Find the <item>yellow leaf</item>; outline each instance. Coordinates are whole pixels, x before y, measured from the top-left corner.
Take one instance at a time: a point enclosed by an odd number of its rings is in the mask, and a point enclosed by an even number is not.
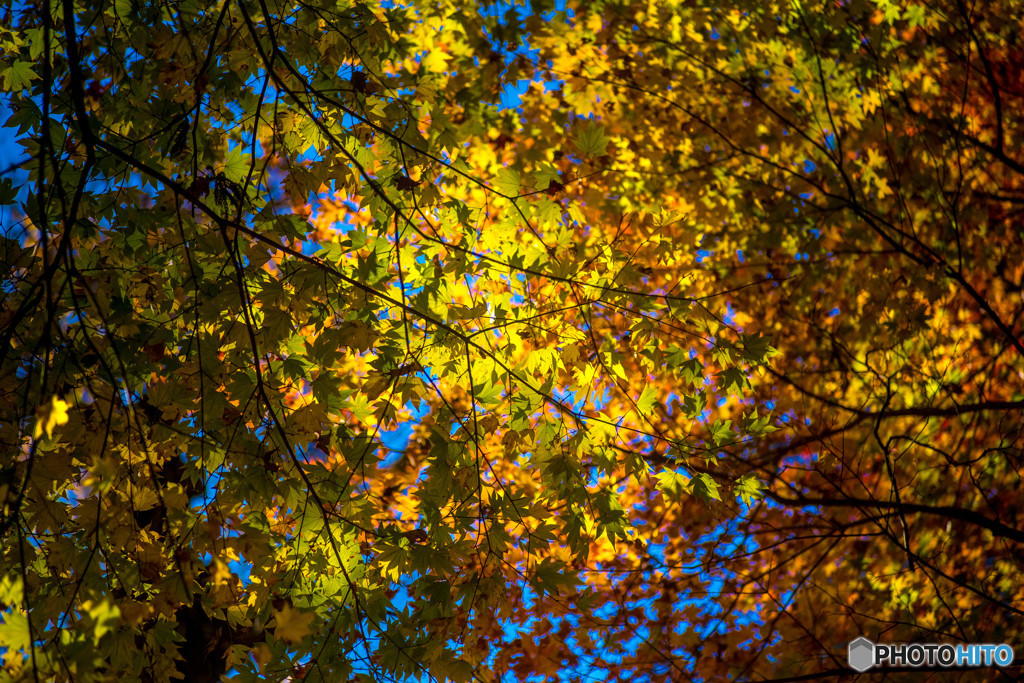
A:
[[[49,404],[37,408],[36,415],[36,422],[34,430],[33,437],[37,439],[45,432],[47,437],[52,437],[53,429],[57,426],[65,424],[69,421],[68,412],[70,404],[54,396]]]
[[[303,613],[286,604],[281,610],[275,610],[276,623],[275,636],[280,639],[290,643],[298,643],[307,635],[311,633],[310,627],[315,615],[311,613]]]
[[[439,49],[429,51],[422,59],[422,65],[428,72],[437,73],[445,72],[449,56]]]

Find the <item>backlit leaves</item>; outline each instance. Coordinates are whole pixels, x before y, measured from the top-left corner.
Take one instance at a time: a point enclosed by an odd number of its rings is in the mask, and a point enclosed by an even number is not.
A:
[[[49,438],[53,436],[53,432],[56,427],[68,423],[68,410],[70,405],[66,402],[54,396],[49,403],[39,407],[36,411],[36,423],[33,432],[33,438],[37,439],[44,434]]]
[[[311,613],[303,613],[286,604],[279,610],[275,610],[273,621],[270,625],[274,630],[275,637],[290,643],[300,643],[303,638],[311,633],[311,623],[316,616]]]
[[[21,175],[4,179],[0,328],[0,640],[7,677],[46,680],[661,680],[788,679],[834,673],[848,639],[1013,641],[1020,519],[1014,499],[1020,455],[1019,215],[1019,22],[1013,4],[927,6],[597,2],[472,9],[455,3],[76,3],[10,9],[0,72]]]
[[[583,155],[590,157],[596,157],[603,156],[606,152],[609,141],[604,132],[604,128],[593,121],[588,121],[586,124],[580,127],[575,138],[575,142],[576,146]]]
[[[26,61],[16,60],[11,63],[7,68],[0,72],[0,77],[4,78],[4,85],[8,90],[15,91],[21,90],[30,86],[32,80],[37,77],[33,70],[31,62]]]

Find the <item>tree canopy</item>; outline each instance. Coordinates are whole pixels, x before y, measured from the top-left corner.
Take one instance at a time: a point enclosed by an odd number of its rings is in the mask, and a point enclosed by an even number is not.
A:
[[[1024,301],[1024,44],[1019,2],[603,0],[483,4],[374,0],[7,0],[0,29],[0,92],[18,150],[0,178],[0,679],[36,681],[500,681],[823,680],[847,674],[846,643],[862,635],[879,642],[1023,643]],[[929,677],[975,680],[979,672],[935,669]]]

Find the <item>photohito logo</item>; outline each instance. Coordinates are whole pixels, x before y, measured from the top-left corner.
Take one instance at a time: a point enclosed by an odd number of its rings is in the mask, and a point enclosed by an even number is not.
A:
[[[942,666],[946,667],[959,666],[985,667],[990,666],[1009,666],[1014,660],[1014,652],[1011,646],[1004,644],[962,644],[958,645],[942,644],[875,644],[861,636],[848,644],[848,664],[854,671],[863,672],[874,666]]]

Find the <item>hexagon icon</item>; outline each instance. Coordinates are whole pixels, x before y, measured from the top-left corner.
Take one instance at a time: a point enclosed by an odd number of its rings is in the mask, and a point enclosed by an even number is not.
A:
[[[873,666],[874,660],[874,644],[864,637],[860,637],[849,643],[848,650],[848,662],[850,667],[859,672],[864,672]]]

